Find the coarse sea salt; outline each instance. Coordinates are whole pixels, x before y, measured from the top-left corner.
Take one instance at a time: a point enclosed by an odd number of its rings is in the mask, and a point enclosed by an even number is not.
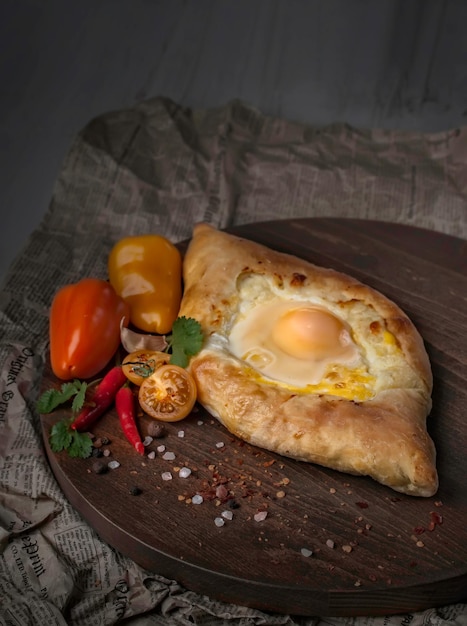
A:
[[[220,448],[219,449],[224,447],[225,445],[225,443],[221,441],[216,443],[216,448]]]
[[[301,551],[302,556],[307,557],[313,556],[311,555],[313,554],[312,550],[311,550],[307,548],[302,548]]]
[[[180,479],[181,478],[188,478],[191,474],[191,469],[187,467],[182,467],[179,472]]]
[[[254,519],[256,522],[260,522],[265,520],[267,516],[267,512],[265,511],[260,511],[254,515]]]
[[[231,520],[233,519],[233,512],[229,510],[224,510],[221,514],[221,515],[224,519]]]
[[[215,525],[218,527],[222,527],[225,523],[224,519],[221,517],[216,517],[214,521]]]
[[[164,472],[161,474],[162,480],[167,481],[171,480],[172,479],[172,475],[171,472]]]
[[[202,503],[203,502],[203,498],[200,494],[196,494],[191,498],[192,504],[198,505]]]
[[[185,431],[184,430],[180,430],[179,432],[178,430],[177,436],[180,438],[184,438],[185,435]]]
[[[174,460],[175,458],[175,454],[172,452],[165,452],[162,458],[165,460]]]
[[[150,445],[152,443],[153,439],[151,436],[146,436],[143,442],[143,445],[146,447]]]
[[[148,453],[147,457],[152,460],[153,459],[154,459],[156,455],[155,451],[152,451]]]
[[[157,451],[160,453],[164,452],[166,449],[165,445],[160,445],[157,447]]]
[[[109,469],[117,469],[119,466],[120,468],[120,463],[118,461],[114,460],[112,462],[111,460],[108,464]]]

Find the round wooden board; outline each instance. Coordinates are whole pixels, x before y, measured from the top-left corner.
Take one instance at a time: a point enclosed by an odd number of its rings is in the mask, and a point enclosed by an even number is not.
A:
[[[90,470],[95,459],[71,459],[66,453],[54,454],[47,445],[50,426],[66,414],[65,410],[41,417],[45,444],[52,469],[67,498],[107,542],[149,570],[177,581],[189,589],[225,601],[269,611],[298,615],[345,616],[394,614],[467,601],[467,427],[464,420],[467,403],[467,242],[427,230],[382,222],[347,219],[299,219],[243,225],[228,231],[352,275],[384,293],[400,305],[416,324],[426,343],[434,373],[433,409],[427,425],[437,447],[440,488],[435,497],[424,499],[401,495],[364,477],[356,477],[280,457],[237,440],[200,407],[184,421],[167,425],[164,439],[156,439],[147,447],[148,452],[163,444],[176,460],[165,460],[159,451],[154,460],[138,456],[124,438],[113,410],[94,427],[95,436],[110,438],[111,459],[119,460],[120,468],[98,475]],[[43,389],[60,385],[47,366],[44,374]],[[214,494],[221,483],[229,492],[230,501],[223,501]],[[234,515],[219,528],[214,521],[226,510]],[[204,503],[195,506],[189,499],[198,492],[204,494]],[[178,468],[187,466],[193,471],[189,478],[179,478]],[[151,418],[141,417],[140,429],[145,436]],[[254,521],[259,511],[268,511],[265,521]],[[137,497],[129,492],[134,485],[143,490]],[[163,472],[171,472],[173,480],[162,480]]]

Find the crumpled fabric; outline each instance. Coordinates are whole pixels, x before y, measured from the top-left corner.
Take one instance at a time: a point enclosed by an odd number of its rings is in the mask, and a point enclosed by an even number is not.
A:
[[[189,238],[195,222],[206,221],[220,228],[279,218],[325,216],[379,219],[416,225],[467,238],[467,182],[465,175],[467,128],[429,135],[395,131],[359,130],[340,124],[319,129],[268,117],[238,100],[214,110],[188,110],[165,98],[156,98],[126,110],[107,113],[90,122],[73,141],[58,178],[48,211],[7,274],[0,297],[0,625],[37,624],[81,626],[118,624],[147,625],[327,626],[467,626],[467,605],[462,604],[393,617],[299,617],[270,614],[238,605],[229,605],[184,589],[176,582],[146,571],[102,541],[63,496],[44,455],[39,419],[35,410],[48,344],[48,310],[56,287],[87,276],[106,277],[107,253],[118,238],[144,232],[157,232],[176,242]]]

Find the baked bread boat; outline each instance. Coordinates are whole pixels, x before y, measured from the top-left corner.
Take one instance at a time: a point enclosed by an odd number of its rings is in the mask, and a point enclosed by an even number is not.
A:
[[[350,276],[308,262],[200,223],[196,225],[184,259],[184,294],[179,315],[196,318],[203,328],[205,339],[202,350],[191,359],[189,367],[197,385],[199,402],[233,434],[252,444],[301,461],[314,463],[346,473],[365,475],[401,493],[427,497],[436,493],[438,486],[435,446],[427,431],[426,420],[431,409],[432,371],[422,338],[409,318],[396,304],[380,293]]]

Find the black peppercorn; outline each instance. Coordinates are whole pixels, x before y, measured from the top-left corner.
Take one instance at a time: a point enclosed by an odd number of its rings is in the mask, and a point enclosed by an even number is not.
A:
[[[165,426],[156,422],[151,422],[148,427],[148,435],[154,438],[162,438],[165,434]]]
[[[101,461],[95,461],[92,466],[92,469],[94,473],[98,474],[102,474],[106,472],[107,472],[108,468],[107,464]]]

